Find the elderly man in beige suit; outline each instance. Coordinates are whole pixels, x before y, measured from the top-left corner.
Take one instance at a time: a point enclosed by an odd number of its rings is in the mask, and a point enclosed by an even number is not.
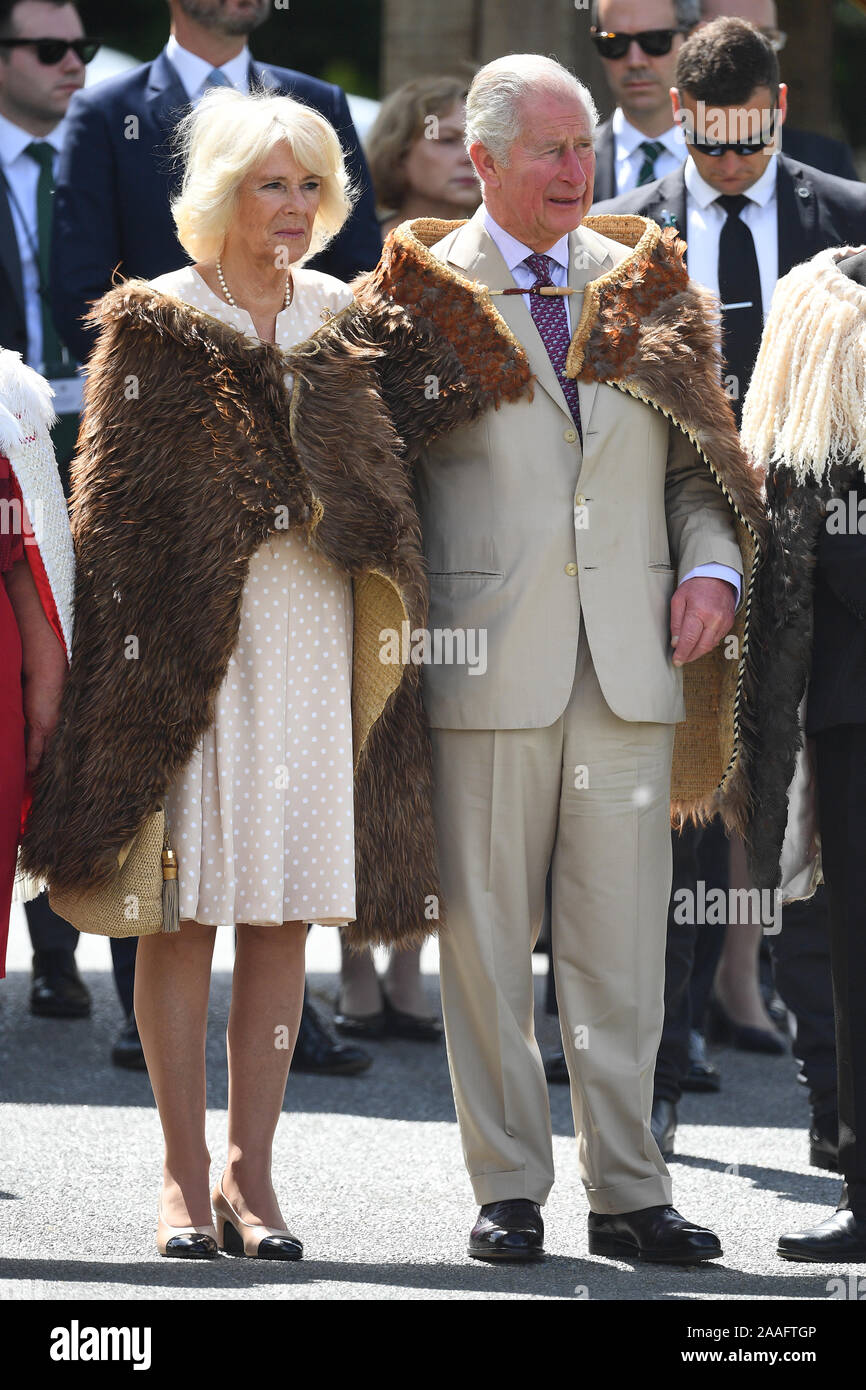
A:
[[[672,750],[677,723],[685,718],[682,667],[706,655],[730,629],[740,597],[743,567],[728,501],[685,431],[631,389],[615,389],[574,370],[579,325],[591,323],[601,290],[616,291],[616,267],[636,254],[630,245],[580,225],[592,202],[594,105],[586,89],[555,61],[525,54],[497,60],[478,73],[467,100],[467,145],[483,189],[483,207],[428,248],[445,273],[506,293],[489,299],[528,358],[535,380],[533,398],[507,403],[427,447],[416,472],[431,590],[430,629],[485,633],[486,664],[431,663],[424,676],[433,741],[435,814],[448,925],[441,937],[441,982],[450,1066],[466,1162],[481,1211],[468,1251],[477,1258],[527,1260],[543,1256],[542,1206],[553,1181],[550,1115],[544,1072],[534,1036],[531,951],[541,922],[548,865],[553,865],[552,949],[582,1176],[590,1203],[590,1250],[662,1261],[695,1262],[722,1254],[716,1235],[684,1220],[671,1206],[671,1181],[650,1129],[654,1061],[662,1025],[666,916],[671,879],[669,818]],[[639,219],[625,220],[645,246],[661,235]],[[604,355],[617,337],[608,330],[580,350]],[[571,294],[540,295],[539,288],[567,288]]]

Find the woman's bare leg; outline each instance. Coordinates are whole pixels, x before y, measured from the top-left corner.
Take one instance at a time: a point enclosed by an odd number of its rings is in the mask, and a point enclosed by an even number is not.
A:
[[[382,993],[372,951],[368,949],[357,952],[350,950],[340,932],[341,964],[339,1006],[342,1013],[355,1017],[370,1017],[382,1012]]]
[[[435,1013],[424,992],[421,978],[420,965],[421,947],[405,950],[392,950],[386,976],[388,999],[393,1006],[403,1012],[419,1017],[429,1017]]]
[[[774,1032],[774,1026],[764,1004],[760,988],[758,956],[764,928],[761,922],[755,923],[729,923],[726,929],[723,949],[715,979],[715,990],[724,1009],[737,1024]],[[737,835],[731,834],[730,885],[733,889],[747,888],[751,886],[747,870],[743,840]]]
[[[223,1182],[224,1193],[243,1221],[281,1228],[285,1226],[271,1180],[272,1144],[283,1101],[290,1063],[299,1026],[304,992],[306,924],[297,922],[274,926],[239,925],[227,1037],[229,1074],[228,1159]]]
[[[164,1183],[161,1204],[164,1221],[173,1226],[212,1224],[209,1183],[210,1158],[205,1139],[206,1090],[205,1047],[212,955],[217,928],[183,920],[179,932],[140,937],[137,949],[135,978],[134,1011],[165,1140]]]

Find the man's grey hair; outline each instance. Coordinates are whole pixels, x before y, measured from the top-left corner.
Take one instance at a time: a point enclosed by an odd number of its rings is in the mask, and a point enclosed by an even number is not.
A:
[[[701,0],[673,0],[673,6],[677,27],[689,30],[695,27],[700,21],[702,17],[702,5]],[[591,15],[591,21],[593,25],[598,25],[599,0],[593,0]]]
[[[556,60],[538,54],[513,54],[492,61],[479,70],[470,87],[466,103],[465,142],[467,150],[474,142],[480,142],[500,164],[507,165],[511,147],[523,129],[522,105],[526,98],[546,93],[577,99],[584,106],[592,132],[598,122],[598,112],[588,88]]]

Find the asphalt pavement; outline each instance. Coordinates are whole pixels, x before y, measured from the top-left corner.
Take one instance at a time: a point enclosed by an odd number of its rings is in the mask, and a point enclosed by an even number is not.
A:
[[[275,1145],[275,1185],[290,1225],[305,1243],[305,1258],[295,1265],[226,1258],[201,1264],[159,1258],[154,1242],[161,1155],[159,1124],[147,1075],[116,1070],[110,1063],[110,1047],[121,1023],[105,940],[82,938],[79,964],[94,996],[89,1020],[41,1020],[28,1013],[29,942],[20,909],[14,910],[7,979],[0,983],[0,1087],[3,1101],[0,1176],[0,1299],[131,1300],[827,1300],[849,1274],[866,1273],[861,1266],[790,1265],[774,1255],[778,1233],[803,1228],[829,1215],[839,1192],[839,1179],[807,1166],[808,1106],[793,1057],[764,1058],[722,1049],[714,1054],[725,1078],[719,1095],[684,1097],[673,1172],[676,1207],[720,1234],[724,1259],[696,1269],[641,1266],[587,1255],[586,1201],[578,1176],[567,1087],[550,1088],[557,1181],[544,1212],[548,1258],[536,1266],[492,1266],[468,1259],[465,1245],[476,1211],[461,1155],[444,1046],[392,1041],[370,1044],[374,1065],[354,1079],[291,1076]],[[208,1038],[208,1139],[216,1175],[225,1153],[226,1081],[224,1038],[230,990],[232,932],[220,930],[215,963]],[[308,977],[316,998],[329,1015],[337,982],[336,933],[316,927],[308,943]],[[543,1013],[543,977],[536,976],[539,1038],[544,1047],[555,1041],[557,1025]],[[438,1007],[435,946],[426,947],[423,962],[431,1007]]]

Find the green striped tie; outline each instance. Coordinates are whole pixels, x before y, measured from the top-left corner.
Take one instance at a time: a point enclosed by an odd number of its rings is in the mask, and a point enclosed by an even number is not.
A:
[[[59,375],[62,364],[61,344],[53,322],[48,294],[50,279],[52,212],[54,185],[53,165],[55,152],[49,142],[32,142],[23,151],[39,165],[39,176],[37,188],[37,216],[41,311],[42,318],[44,374],[49,377]]]
[[[645,158],[638,175],[637,186],[642,186],[651,182],[656,178],[655,169],[655,162],[664,151],[666,147],[662,142],[654,141],[644,141],[637,147],[644,152]]]

